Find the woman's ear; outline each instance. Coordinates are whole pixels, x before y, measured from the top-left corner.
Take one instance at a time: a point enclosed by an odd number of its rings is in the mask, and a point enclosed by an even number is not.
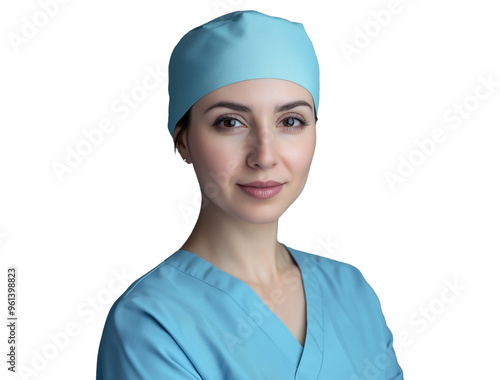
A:
[[[183,131],[183,133],[177,138],[177,136],[181,130],[181,124],[177,124],[174,130],[173,136],[174,142],[177,140],[177,146],[175,147],[179,152],[181,156],[184,160],[185,162],[190,163],[190,158],[188,146],[187,141],[187,131]]]

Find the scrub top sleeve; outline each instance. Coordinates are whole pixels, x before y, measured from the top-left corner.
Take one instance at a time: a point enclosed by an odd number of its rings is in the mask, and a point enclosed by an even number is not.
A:
[[[385,329],[386,339],[386,353],[385,351],[386,356],[385,361],[387,369],[386,370],[388,380],[404,380],[403,373],[401,368],[398,363],[393,346],[393,336],[386,324],[382,314],[383,322],[383,328]]]
[[[357,270],[364,288],[365,294],[372,313],[373,321],[377,325],[373,327],[380,329],[383,333],[384,341],[380,345],[380,351],[372,358],[373,362],[372,364],[381,370],[384,370],[385,374],[384,379],[391,380],[404,380],[402,370],[397,361],[396,355],[393,346],[393,336],[387,325],[386,320],[383,314],[379,298],[359,270]]]
[[[162,379],[195,380],[203,380],[197,372],[188,358],[164,326],[162,326],[152,314],[142,308],[133,301],[129,302],[125,299],[114,304],[107,318],[100,343],[97,362],[97,380],[157,380]]]

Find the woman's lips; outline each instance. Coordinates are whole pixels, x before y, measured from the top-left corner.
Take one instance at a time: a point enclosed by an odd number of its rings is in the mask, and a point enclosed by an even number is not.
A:
[[[252,197],[258,199],[269,199],[275,196],[282,190],[283,184],[279,182],[273,181],[261,182],[263,181],[255,181],[250,183],[244,184],[237,184],[243,192]]]

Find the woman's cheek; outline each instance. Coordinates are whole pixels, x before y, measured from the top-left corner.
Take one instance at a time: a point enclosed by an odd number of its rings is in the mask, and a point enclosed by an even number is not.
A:
[[[227,144],[215,144],[205,141],[205,143],[201,143],[196,146],[196,156],[194,157],[195,167],[199,179],[203,186],[209,184],[211,186],[225,186],[231,181],[234,174],[238,169],[240,164],[234,148],[228,149]]]

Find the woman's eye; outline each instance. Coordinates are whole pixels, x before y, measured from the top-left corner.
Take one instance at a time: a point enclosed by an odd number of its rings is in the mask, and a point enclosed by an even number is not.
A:
[[[234,119],[226,119],[222,121],[223,126],[231,128],[231,127],[235,127],[241,125],[238,120]]]
[[[243,124],[241,122],[234,118],[226,117],[227,118],[222,118],[215,121],[214,126],[216,126],[222,128],[233,128],[241,126],[243,126]]]
[[[305,125],[305,122],[295,117],[287,117],[281,121],[280,126],[281,124],[285,127],[290,128],[296,128]]]
[[[214,127],[223,131],[235,130],[240,127],[246,126],[236,118],[228,116],[224,116],[217,119],[213,124]],[[286,117],[280,121],[279,126],[281,126],[291,130],[299,130],[308,125],[305,120],[299,117],[295,116]]]

